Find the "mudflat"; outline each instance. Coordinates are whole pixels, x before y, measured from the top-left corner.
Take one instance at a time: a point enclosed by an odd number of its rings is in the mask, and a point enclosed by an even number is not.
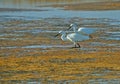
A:
[[[109,33],[104,33],[108,31],[110,32],[110,33],[114,31],[115,32],[119,31],[119,27],[117,25],[116,28],[112,27],[113,26],[108,26],[108,24],[98,24],[92,23],[91,22],[91,27],[100,29],[100,30],[92,34],[94,38],[86,41],[80,42],[81,48],[72,48],[73,46],[71,42],[65,42],[61,41],[60,37],[56,38],[54,37],[58,32],[59,30],[64,29],[68,27],[68,24],[61,25],[64,27],[59,26],[59,23],[50,25],[47,21],[53,21],[57,22],[58,21],[63,21],[64,23],[64,19],[58,18],[47,18],[49,19],[30,21],[20,21],[22,20],[13,21],[2,23],[0,24],[6,26],[6,28],[1,28],[0,43],[1,48],[0,53],[0,78],[1,76],[0,82],[6,84],[10,83],[14,84],[19,83],[29,83],[33,82],[38,83],[60,83],[58,82],[65,83],[71,83],[75,84],[84,83],[89,83],[99,81],[103,81],[116,82],[120,81],[119,79],[120,67],[120,61],[119,63],[120,58],[119,47],[120,43],[119,40],[106,40],[99,37],[109,37]],[[82,19],[83,20],[88,20],[88,22],[92,20],[100,20],[96,18],[92,19],[78,18],[77,17],[77,21]],[[18,25],[22,25],[23,24],[27,26],[19,26],[18,28]],[[76,19],[76,18],[72,18],[71,20]],[[32,24],[34,26],[29,26]],[[90,23],[85,23],[89,24],[90,26]]]
[[[120,10],[120,2],[118,1],[114,2],[97,2],[89,3],[85,3],[71,4],[66,4],[62,5],[58,4],[52,6],[54,7],[61,7],[65,9],[66,10]]]
[[[106,83],[119,84],[120,82],[120,60],[120,52],[119,54],[120,46],[120,38],[119,40],[120,32],[120,24],[119,26],[120,21],[119,20],[104,18],[84,18],[80,17],[66,18],[61,18],[57,17],[53,18],[43,18],[39,20],[30,20],[12,19],[5,16],[4,21],[0,21],[0,84],[16,84],[16,83],[20,84],[33,83],[38,84],[36,83],[47,84],[57,84],[61,83],[70,84],[87,84]],[[66,30],[72,22],[76,22],[78,26],[79,27],[83,26],[97,29],[97,31],[92,34],[93,38],[82,42],[79,42],[81,46],[81,48],[72,48],[73,46],[71,42],[65,42],[60,39],[60,37],[56,38],[54,36],[61,30]],[[101,3],[96,2],[94,3],[69,4],[62,5],[58,4],[54,5],[50,5],[50,6],[57,7],[64,7],[65,10],[119,10],[120,3],[118,2],[99,2]],[[8,11],[41,11],[42,10],[28,9],[0,8],[1,12]],[[46,7],[48,7],[47,4]]]

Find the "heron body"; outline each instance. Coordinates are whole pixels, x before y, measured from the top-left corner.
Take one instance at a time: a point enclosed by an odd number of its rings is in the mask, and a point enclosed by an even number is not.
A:
[[[80,47],[79,43],[77,42],[87,40],[89,39],[89,36],[87,36],[80,34],[76,32],[68,34],[67,35],[65,31],[61,31],[58,33],[62,34],[61,37],[62,40],[65,41],[70,41],[74,43],[75,47]]]
[[[85,27],[78,28],[77,25],[73,24],[71,24],[69,28],[70,30],[72,28],[74,32],[72,33],[66,34],[66,32],[64,31],[60,31],[59,34],[55,35],[58,36],[60,34],[62,34],[61,37],[62,40],[65,41],[70,41],[74,43],[75,47],[80,47],[79,43],[77,42],[87,40],[91,38],[93,36],[89,35],[95,31],[95,29],[91,28],[93,29],[87,28],[83,28]]]

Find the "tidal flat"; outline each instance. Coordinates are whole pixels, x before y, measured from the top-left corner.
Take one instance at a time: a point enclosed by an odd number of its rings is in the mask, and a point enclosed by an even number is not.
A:
[[[83,20],[82,23],[78,23],[79,26],[88,24],[86,27],[88,26],[93,28],[97,28],[96,32],[92,34],[93,38],[94,39],[86,40],[88,41],[78,42],[80,43],[82,47],[80,48],[72,48],[73,46],[71,42],[65,42],[60,39],[60,37],[56,38],[54,37],[59,31],[60,30],[64,30],[68,28],[70,23],[63,23],[61,27],[60,23],[62,23],[67,20],[63,18],[47,18],[42,20],[28,21],[23,21],[19,20],[15,21],[14,20],[6,23],[2,23],[1,25],[4,25],[5,28],[0,28],[0,48],[0,66],[1,70],[0,71],[1,83],[8,84],[17,84],[15,83],[22,84],[26,83],[29,84],[33,83],[48,84],[62,83],[67,84],[76,84],[83,83],[81,84],[87,83],[92,84],[99,83],[103,83],[103,84],[108,82],[112,83],[119,84],[120,80],[120,68],[120,64],[119,60],[120,60],[119,54],[120,46],[120,41],[115,39],[119,34],[119,29],[118,25],[114,26],[111,25],[107,23],[105,24],[101,22],[98,24],[97,22],[101,19],[93,18],[90,19],[86,18],[76,18],[66,19],[70,22],[74,20],[76,20],[76,22]],[[114,35],[114,39],[109,39],[107,38],[112,38]],[[104,18],[101,20],[104,21]],[[57,22],[59,23],[54,23]]]
[[[1,8],[0,17],[1,17],[0,24],[0,84],[109,84],[120,84],[120,52],[119,54],[120,48],[120,27],[119,6],[115,1],[112,6],[117,6],[115,10],[112,9],[108,11],[105,11],[106,9],[103,8],[104,11],[101,11],[102,5],[100,10],[96,9],[98,11],[93,11],[90,9],[84,11],[79,11],[82,9],[77,10],[73,8],[69,7],[72,11],[65,10],[57,8],[51,8],[53,6],[52,4],[50,8],[46,6],[44,11],[41,11],[41,9],[18,9],[5,9]],[[74,45],[70,42],[65,42],[60,39],[60,37],[54,37],[60,30],[66,30],[71,23],[76,23],[80,27],[84,27],[96,29],[96,31],[91,34],[93,38],[85,41],[79,42],[82,48],[72,48]],[[91,5],[91,9],[93,7],[96,5]],[[68,33],[72,32],[72,30],[69,31],[67,30]],[[102,15],[100,14],[105,13]]]

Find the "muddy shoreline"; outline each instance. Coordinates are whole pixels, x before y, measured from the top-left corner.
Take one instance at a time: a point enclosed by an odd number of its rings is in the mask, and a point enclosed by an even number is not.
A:
[[[0,8],[0,12],[11,11],[48,11],[48,10],[36,9],[29,9],[17,8]]]
[[[114,1],[116,2],[112,1],[114,2],[97,2],[85,3],[71,4],[60,4],[50,5],[53,7],[60,7],[64,9],[65,10],[80,10],[89,11],[90,10],[95,11],[100,10],[98,11],[105,10],[120,10],[120,1]],[[48,5],[48,7],[49,7],[49,6]]]

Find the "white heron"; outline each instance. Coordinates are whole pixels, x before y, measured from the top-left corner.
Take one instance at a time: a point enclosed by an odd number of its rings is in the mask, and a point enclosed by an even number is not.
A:
[[[69,26],[68,31],[69,29],[73,29],[74,32],[77,32],[84,35],[88,35],[88,36],[97,30],[94,28],[88,28],[82,27],[78,28],[76,24],[70,24],[70,28]]]
[[[57,35],[62,34],[61,37],[62,40],[65,41],[70,41],[74,43],[76,49],[76,47],[80,47],[79,48],[81,47],[78,42],[81,41],[88,40],[89,38],[89,36],[80,34],[80,33],[75,32],[73,33],[66,34],[66,32],[64,31],[59,31],[59,33],[55,36],[59,36]]]

